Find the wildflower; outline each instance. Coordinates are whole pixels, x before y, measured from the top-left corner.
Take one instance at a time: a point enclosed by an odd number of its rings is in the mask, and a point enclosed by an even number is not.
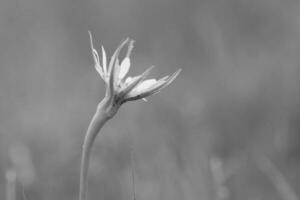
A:
[[[106,84],[107,94],[110,98],[114,99],[115,103],[122,105],[124,102],[136,100],[140,99],[144,99],[149,96],[156,93],[160,92],[163,88],[170,84],[178,75],[180,73],[181,69],[178,70],[170,76],[166,76],[160,79],[151,79],[145,80],[154,66],[148,68],[145,72],[140,75],[132,77],[126,77],[130,68],[131,64],[130,55],[132,51],[133,47],[134,41],[128,38],[122,41],[112,56],[108,66],[107,65],[107,58],[105,50],[102,45],[102,60],[101,64],[97,50],[93,47],[93,41],[91,33],[89,31],[91,47],[93,55],[96,70],[100,75]],[[127,52],[125,57],[120,64],[119,60],[119,54],[121,50],[127,44]]]
[[[160,91],[169,84],[177,77],[181,70],[180,69],[170,76],[166,76],[160,79],[151,79],[145,80],[153,67],[148,68],[145,72],[140,75],[132,77],[126,77],[127,74],[131,65],[130,56],[133,46],[134,41],[128,38],[121,42],[112,56],[108,64],[106,53],[102,46],[102,55],[101,64],[98,53],[94,47],[91,33],[89,31],[92,52],[96,69],[106,84],[106,94],[103,100],[98,105],[96,112],[93,117],[88,128],[84,141],[82,149],[81,167],[80,174],[80,179],[79,200],[87,200],[87,176],[91,149],[94,141],[97,135],[105,123],[115,115],[121,105],[126,102],[145,98]],[[127,52],[125,57],[120,64],[119,59],[119,53],[126,44],[127,46]]]

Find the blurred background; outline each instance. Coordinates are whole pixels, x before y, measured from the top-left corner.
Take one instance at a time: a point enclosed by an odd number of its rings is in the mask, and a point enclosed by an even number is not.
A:
[[[137,75],[153,64],[157,66],[152,77],[162,77],[182,67],[182,73],[171,85],[162,92],[149,98],[147,102],[140,101],[125,104],[114,119],[108,122],[96,140],[93,150],[89,175],[89,199],[103,199],[118,200],[133,199],[132,170],[135,176],[136,200],[153,200],[157,199],[172,200],[298,200],[300,195],[300,26],[300,2],[296,0],[185,0],[61,0],[1,0],[0,5],[0,199],[5,199],[7,194],[16,188],[15,199],[35,200],[76,199],[78,195],[80,153],[84,135],[97,104],[103,98],[105,89],[103,82],[93,67],[93,60],[89,44],[88,29],[93,33],[95,46],[99,50],[103,44],[110,56],[121,40],[128,36],[136,40],[130,75]],[[15,198],[8,195],[8,200]]]

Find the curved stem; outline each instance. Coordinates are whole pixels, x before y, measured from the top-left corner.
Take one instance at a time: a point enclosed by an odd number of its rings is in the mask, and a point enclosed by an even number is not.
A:
[[[80,183],[79,200],[86,200],[87,198],[87,185],[88,187],[87,179],[89,164],[90,155],[92,146],[97,135],[105,123],[105,122],[111,118],[105,111],[104,106],[105,106],[105,102],[101,102],[98,107],[96,112],[93,117],[87,131],[84,141],[82,149],[81,165],[80,172]]]

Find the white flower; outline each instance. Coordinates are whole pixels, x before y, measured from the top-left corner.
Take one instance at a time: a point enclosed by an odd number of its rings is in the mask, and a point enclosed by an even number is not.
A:
[[[97,71],[105,82],[107,87],[107,95],[111,97],[117,103],[121,104],[125,102],[140,99],[144,99],[149,96],[153,94],[158,93],[163,88],[170,84],[179,74],[181,71],[181,69],[178,70],[170,76],[166,76],[160,79],[151,79],[145,80],[148,75],[153,67],[148,68],[145,72],[138,76],[125,78],[131,66],[130,55],[133,48],[134,41],[128,38],[122,41],[118,47],[115,51],[111,58],[108,67],[107,58],[105,50],[102,45],[102,59],[100,64],[100,59],[97,51],[93,45],[93,41],[91,32],[89,32],[90,38],[91,47],[95,65]],[[120,64],[118,56],[121,50],[127,44],[127,52],[124,58]]]

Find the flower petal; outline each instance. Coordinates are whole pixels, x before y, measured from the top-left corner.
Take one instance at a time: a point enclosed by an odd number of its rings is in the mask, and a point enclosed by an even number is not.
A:
[[[134,88],[132,92],[140,93],[155,85],[157,82],[157,80],[155,79],[150,79],[146,80],[142,82]]]
[[[166,83],[167,84],[164,84],[162,88],[159,89],[162,89],[167,86],[175,80],[182,70],[183,69],[179,69],[169,77],[167,78]],[[163,79],[166,77],[162,78]]]
[[[165,80],[167,78],[165,77],[157,81],[156,84],[155,84],[149,88],[139,93],[137,93],[133,91],[128,93],[127,98],[125,101],[132,101],[134,100],[146,98],[146,97],[159,92],[165,87],[171,83],[177,77],[181,71],[181,69],[179,69],[173,74]]]
[[[89,33],[90,40],[90,44],[92,52],[94,59],[95,62],[99,62],[99,58],[98,54],[93,45],[93,39],[92,35],[90,31],[88,31]]]
[[[114,80],[115,85],[115,89],[116,87],[119,83],[120,82],[118,76],[118,75],[120,72],[120,67],[119,60],[120,59],[116,58],[115,65],[114,73],[114,77],[115,81]]]
[[[105,50],[103,46],[102,47],[102,65],[105,76],[107,73],[107,59]]]
[[[118,76],[121,81],[123,81],[124,78],[128,72],[130,68],[131,63],[130,60],[130,55],[132,51],[134,42],[134,40],[130,40],[128,46],[126,55],[122,62],[120,68],[121,66],[121,68],[119,76]]]
[[[124,78],[128,72],[130,67],[130,59],[131,58],[127,57],[122,61],[120,68],[119,76],[118,77],[120,80]]]
[[[127,51],[126,56],[127,57],[129,58],[131,53],[134,46],[135,45],[133,45],[135,41],[134,40],[130,40]]]
[[[95,68],[96,70],[100,75],[103,80],[105,80],[105,76],[101,67],[98,63],[95,63]]]
[[[93,44],[93,40],[91,32],[89,31],[90,40],[90,44],[93,56],[95,68],[102,78],[104,81],[105,79],[104,73],[99,61],[99,57],[98,52],[94,48]]]
[[[152,66],[149,68],[144,72],[143,73],[142,75],[138,76],[137,77],[135,80],[131,81],[131,83],[124,89],[122,91],[120,96],[127,95],[127,93],[128,93],[132,90],[147,77],[152,69],[155,67],[153,66]]]
[[[125,84],[127,85],[131,83],[133,79],[132,77],[127,77],[126,81],[125,79]]]
[[[120,51],[123,47],[129,40],[128,38],[123,41],[122,41],[118,47],[115,51],[112,57],[111,58],[109,66],[109,89],[111,94],[115,93],[114,92],[115,78],[115,63],[118,57]]]
[[[112,56],[110,61],[108,71],[110,75],[110,73],[114,65],[116,59],[119,55],[120,51],[124,46],[124,44],[125,46],[127,42],[128,44],[129,38],[127,38],[121,42],[117,48]]]
[[[170,76],[166,76],[158,80],[160,81],[164,81],[168,79],[169,77]]]
[[[127,97],[131,98],[130,97],[140,96],[144,94],[148,93],[155,89],[161,87],[164,83],[165,85],[166,81],[156,81],[155,83],[150,86],[143,89],[136,88],[138,87],[138,86],[128,93]],[[149,96],[148,94],[147,96]]]

